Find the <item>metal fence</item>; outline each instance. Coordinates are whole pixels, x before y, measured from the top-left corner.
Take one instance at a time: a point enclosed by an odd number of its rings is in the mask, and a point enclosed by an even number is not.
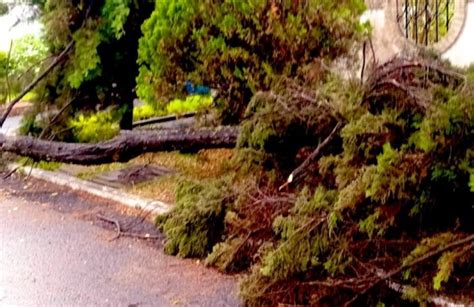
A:
[[[454,0],[396,0],[397,10],[397,22],[399,26],[406,38],[412,40],[416,44],[429,45],[438,42],[449,30],[451,20],[454,14]]]

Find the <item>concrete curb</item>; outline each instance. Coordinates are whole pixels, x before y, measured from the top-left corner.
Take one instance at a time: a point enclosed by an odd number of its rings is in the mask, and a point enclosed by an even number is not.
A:
[[[96,196],[114,201],[125,206],[146,211],[154,215],[162,215],[167,213],[171,209],[170,205],[163,202],[147,199],[140,198],[122,191],[77,178],[66,174],[34,168],[31,171],[31,176],[54,184],[67,187],[73,190],[84,192]],[[7,166],[11,170],[21,167],[18,169],[25,173],[30,173],[30,167],[22,167],[18,164],[14,163]]]

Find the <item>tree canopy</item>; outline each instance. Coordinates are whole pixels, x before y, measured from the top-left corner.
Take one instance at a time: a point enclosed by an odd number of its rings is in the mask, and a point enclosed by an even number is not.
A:
[[[364,10],[364,1],[277,1],[255,0],[235,1],[231,0],[219,1],[173,0],[158,2],[151,16],[143,25],[143,36],[140,40],[139,53],[140,71],[137,90],[140,99],[151,101],[177,95],[187,79],[219,89],[223,122],[239,122],[250,99],[257,91],[268,90],[277,77],[303,78],[308,72],[317,69],[317,60],[334,59],[346,53],[360,37],[364,29],[357,18]]]

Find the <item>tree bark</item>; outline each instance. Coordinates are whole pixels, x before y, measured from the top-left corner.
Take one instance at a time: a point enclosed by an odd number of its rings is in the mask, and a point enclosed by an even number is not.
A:
[[[0,152],[8,152],[32,158],[37,161],[41,160],[86,165],[95,165],[116,162],[126,162],[144,153],[153,152],[181,150],[186,151],[196,151],[201,149],[222,148],[231,148],[235,147],[239,131],[237,127],[224,126],[216,128],[186,129],[158,131],[122,131],[118,136],[111,140],[94,144],[69,143],[45,141],[27,136],[18,136],[12,137],[0,134]]]

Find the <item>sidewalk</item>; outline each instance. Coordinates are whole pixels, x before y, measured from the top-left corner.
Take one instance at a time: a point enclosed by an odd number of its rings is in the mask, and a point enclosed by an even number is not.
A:
[[[94,182],[79,179],[64,172],[56,171],[49,171],[37,168],[25,167],[20,167],[19,170],[26,174],[29,174],[31,177],[43,180],[57,185],[62,186],[78,191],[86,193],[113,201],[125,206],[149,212],[153,215],[159,215],[168,213],[172,205],[159,201],[143,198],[141,198],[118,189],[99,184]],[[9,169],[12,170],[18,168],[18,164],[13,163],[9,165]]]

